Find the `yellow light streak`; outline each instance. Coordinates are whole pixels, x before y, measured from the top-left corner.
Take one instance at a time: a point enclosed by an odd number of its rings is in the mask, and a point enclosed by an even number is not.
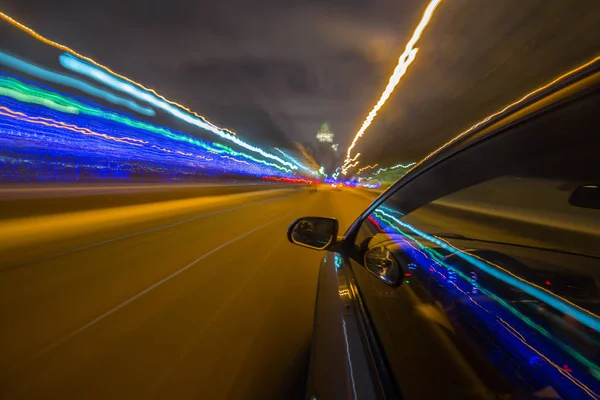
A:
[[[341,170],[342,174],[345,175],[347,174],[348,169],[352,168],[358,165],[359,163],[360,162],[356,161],[361,154],[362,153],[358,153],[351,159],[347,160]],[[353,163],[351,164],[349,166],[349,163]]]
[[[347,171],[352,168],[357,166],[359,163],[359,161],[355,161],[355,162],[351,164],[346,166],[342,171],[343,176],[344,175],[347,175]]]
[[[360,138],[363,136],[365,131],[371,124],[378,112],[385,103],[392,93],[409,66],[415,59],[418,49],[414,47],[429,23],[436,9],[442,0],[431,0],[426,9],[410,40],[407,44],[404,51],[399,58],[398,63],[386,87],[379,100],[373,108],[363,123],[360,129],[356,134],[350,146],[348,147],[345,165],[351,163],[351,152]]]
[[[481,120],[466,130],[462,132],[435,150],[425,157],[410,169],[416,168],[421,164],[453,143],[468,134],[472,132],[479,127],[494,118],[502,114],[512,108],[524,102],[536,94],[551,87],[564,79],[569,77],[594,64],[595,63],[600,61],[600,56],[596,56],[596,57],[585,63],[559,76],[548,83],[528,93],[519,99]]]
[[[364,171],[364,170],[368,169],[372,169],[378,166],[380,164],[375,164],[373,165],[368,165],[358,170],[356,174],[358,175]]]
[[[66,46],[51,40],[43,36],[32,29],[22,24],[6,14],[0,11],[0,18],[42,42],[56,48],[69,53],[98,67],[113,75],[130,83],[144,90],[152,93],[164,101],[185,111],[201,119],[217,128],[237,137],[236,133],[228,129],[218,127],[210,122],[204,117],[198,114],[186,107],[180,104],[167,99],[156,92],[156,91],[115,72],[103,65],[90,58],[78,53],[74,50]]]

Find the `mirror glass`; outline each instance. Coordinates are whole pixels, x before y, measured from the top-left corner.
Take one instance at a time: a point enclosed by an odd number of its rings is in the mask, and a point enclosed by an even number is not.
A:
[[[400,265],[391,252],[384,246],[377,246],[367,250],[365,254],[365,264],[366,268],[382,280],[391,285],[398,283],[401,271]]]
[[[299,220],[293,225],[290,238],[293,243],[321,250],[326,248],[335,238],[337,234],[337,220],[328,218],[307,217]]]

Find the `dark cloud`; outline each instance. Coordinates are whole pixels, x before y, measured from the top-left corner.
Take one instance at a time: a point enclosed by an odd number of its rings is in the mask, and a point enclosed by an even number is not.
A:
[[[4,11],[44,34],[75,49],[197,111],[216,123],[233,129],[252,142],[290,148],[295,141],[310,142],[323,121],[328,121],[344,149],[380,95],[426,4],[427,0],[276,0],[197,2],[186,0],[155,1],[109,0],[98,2],[59,0],[3,0],[2,7]],[[566,1],[562,0],[503,0],[493,1],[445,0],[441,5],[420,42],[416,60],[357,148],[363,155],[364,162],[388,163],[418,159],[454,135],[521,94],[541,84],[559,73],[595,55],[600,47],[600,37],[594,34],[600,24],[599,4],[597,0]]]

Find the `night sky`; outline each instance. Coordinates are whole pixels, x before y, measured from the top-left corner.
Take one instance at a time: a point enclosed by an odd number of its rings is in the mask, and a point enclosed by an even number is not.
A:
[[[380,95],[428,1],[422,0],[318,0],[292,1],[278,0],[201,2],[187,0],[145,1],[1,0],[0,9],[40,33],[102,63],[117,72],[153,88],[166,97],[186,105],[220,126],[230,128],[255,144],[291,148],[293,142],[311,143],[322,122],[329,122],[344,150]],[[444,0],[418,44],[418,56],[356,149],[363,154],[361,163],[378,162],[384,165],[420,159],[436,147],[510,101],[600,53],[600,0]]]

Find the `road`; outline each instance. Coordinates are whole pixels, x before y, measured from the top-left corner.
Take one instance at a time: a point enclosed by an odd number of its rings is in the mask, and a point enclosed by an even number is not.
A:
[[[319,262],[323,254],[289,244],[284,234],[292,219],[305,215],[324,215],[338,217],[344,230],[370,202],[369,196],[345,191],[310,192],[303,189],[282,189],[204,197],[202,201],[190,199],[152,202],[132,208],[86,209],[45,219],[44,215],[22,220],[4,232],[17,232],[6,237],[0,250],[0,399],[138,399],[303,398]],[[34,227],[55,226],[38,235],[31,235]],[[65,208],[78,199],[60,200]]]

